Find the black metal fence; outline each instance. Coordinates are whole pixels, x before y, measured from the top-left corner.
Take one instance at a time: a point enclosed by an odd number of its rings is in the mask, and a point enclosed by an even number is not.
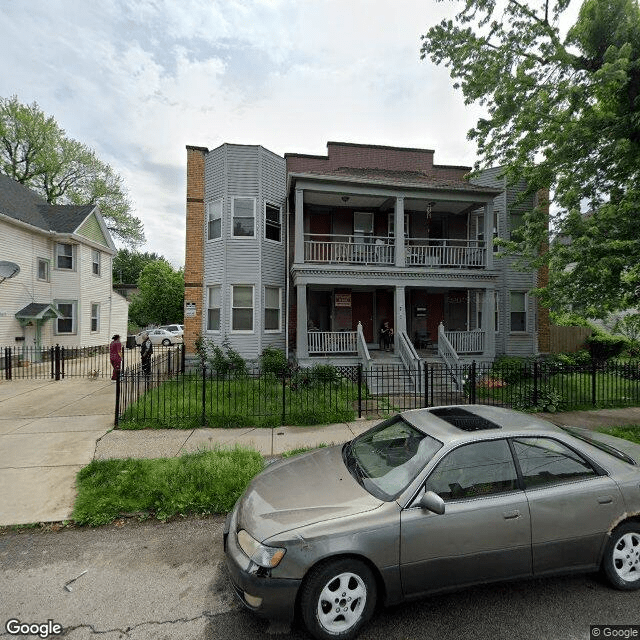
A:
[[[112,374],[109,353],[109,345],[85,347],[67,347],[56,345],[57,346],[39,348],[26,346],[12,347],[0,347],[0,377],[6,380],[31,379],[48,379],[59,380],[72,377],[101,378],[110,378]],[[182,345],[170,346],[154,346],[154,353],[159,362],[171,358],[180,360],[184,371],[184,355]],[[135,366],[140,363],[139,349],[124,348],[123,367],[135,370]]]
[[[475,363],[458,367],[452,371],[439,364],[426,364],[412,371],[400,366],[378,366],[368,371],[359,366],[323,366],[266,374],[258,369],[220,372],[206,367],[186,374],[168,361],[162,367],[155,365],[148,376],[137,367],[124,370],[117,385],[115,426],[209,427],[303,425],[348,421],[357,417],[381,417],[409,409],[452,404],[478,403],[527,410],[551,412],[590,408],[640,405],[640,363],[592,363],[580,366],[535,361],[513,364],[480,366]]]

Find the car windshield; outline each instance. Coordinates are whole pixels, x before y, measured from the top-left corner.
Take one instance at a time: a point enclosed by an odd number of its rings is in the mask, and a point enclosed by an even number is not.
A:
[[[386,501],[393,500],[402,493],[444,444],[413,427],[399,415],[384,422],[359,436],[344,446],[343,455],[346,466],[354,477],[364,488],[377,497]]]

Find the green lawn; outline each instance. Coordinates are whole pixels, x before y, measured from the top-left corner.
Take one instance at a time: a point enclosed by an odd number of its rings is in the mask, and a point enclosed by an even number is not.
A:
[[[119,427],[123,429],[160,428],[186,429],[203,426],[228,428],[233,427],[272,427],[284,424],[297,425],[325,424],[352,420],[357,416],[353,405],[357,399],[357,386],[345,379],[317,380],[303,376],[295,376],[284,385],[284,403],[282,381],[274,377],[222,379],[208,379],[203,383],[202,378],[185,376],[177,380],[168,381],[149,391],[127,408],[120,420]]]

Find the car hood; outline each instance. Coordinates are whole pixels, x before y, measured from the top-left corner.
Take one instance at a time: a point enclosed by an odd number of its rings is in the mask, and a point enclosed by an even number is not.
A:
[[[326,520],[352,515],[377,508],[382,502],[370,494],[354,479],[344,464],[342,456],[342,445],[320,449],[273,464],[253,479],[242,498],[238,509],[238,529],[244,529],[260,542],[282,532]]]

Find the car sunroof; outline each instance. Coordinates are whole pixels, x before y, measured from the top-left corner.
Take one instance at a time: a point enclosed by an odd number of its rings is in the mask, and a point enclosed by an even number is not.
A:
[[[474,431],[494,429],[500,429],[499,425],[484,418],[459,407],[448,407],[446,408],[440,408],[429,410],[432,414],[442,419],[458,429],[469,432]]]

